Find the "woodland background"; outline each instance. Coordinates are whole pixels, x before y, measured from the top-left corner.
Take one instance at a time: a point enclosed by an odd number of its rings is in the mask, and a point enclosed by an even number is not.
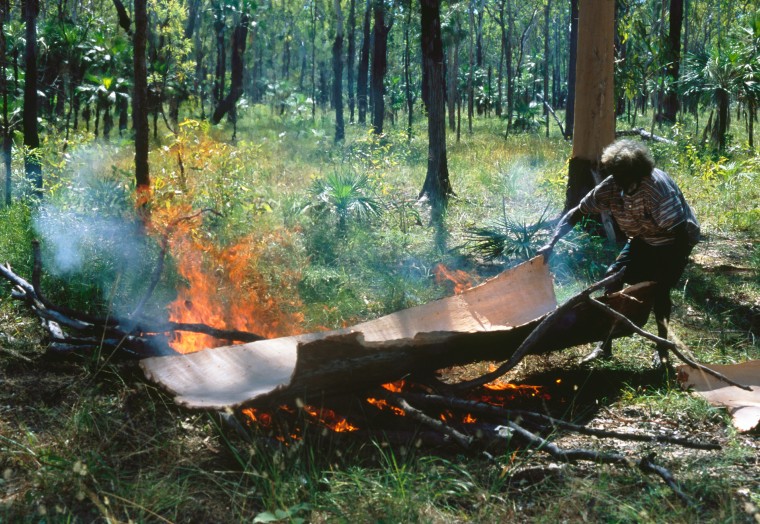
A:
[[[702,363],[734,363],[758,358],[760,167],[755,142],[760,75],[760,12],[754,2],[721,0],[520,2],[514,0],[242,2],[196,0],[0,2],[0,96],[3,151],[0,259],[28,278],[33,272],[32,240],[40,240],[43,269],[41,284],[50,300],[94,315],[126,315],[138,308],[151,318],[201,322],[271,337],[341,327],[446,296],[532,256],[545,241],[555,218],[591,186],[590,171],[576,179],[572,159],[583,158],[592,168],[602,143],[590,143],[587,131],[601,128],[590,111],[574,112],[581,83],[612,89],[603,103],[609,143],[616,132],[646,136],[659,166],[676,179],[701,221],[703,237],[674,297],[674,332]],[[88,353],[56,354],[36,320],[3,283],[0,292],[0,519],[14,522],[169,521],[397,522],[610,520],[626,522],[756,521],[760,502],[756,436],[735,433],[725,413],[680,390],[672,373],[650,367],[651,346],[637,336],[616,342],[614,361],[580,366],[586,346],[526,361],[509,379],[527,388],[513,399],[517,405],[597,427],[673,432],[696,439],[714,439],[724,447],[719,453],[597,441],[556,431],[558,444],[638,454],[655,451],[696,504],[685,507],[664,484],[633,469],[552,462],[535,449],[506,445],[489,460],[453,449],[334,433],[323,416],[298,411],[299,439],[289,440],[277,424],[247,423],[247,439],[228,431],[217,414],[184,411],[145,380],[133,362],[118,361],[104,346]],[[551,263],[560,301],[599,278],[619,248],[588,223],[560,242]],[[610,38],[609,70],[596,67],[576,45],[583,34]],[[579,28],[575,18],[585,8],[599,17],[593,32]],[[171,341],[195,350],[212,343],[184,335]],[[148,303],[141,305],[160,259],[163,270]],[[445,376],[472,376],[488,369],[448,369]],[[594,71],[575,82],[577,61]]]

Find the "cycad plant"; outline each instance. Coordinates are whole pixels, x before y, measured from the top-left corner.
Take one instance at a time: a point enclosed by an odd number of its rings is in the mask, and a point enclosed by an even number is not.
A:
[[[470,252],[488,261],[501,260],[517,260],[521,261],[531,259],[537,252],[538,248],[547,241],[550,229],[547,217],[548,208],[544,210],[540,217],[534,221],[527,218],[513,218],[507,215],[506,206],[504,206],[502,217],[486,226],[468,228],[466,236],[465,249]]]
[[[337,218],[337,231],[342,234],[346,232],[349,220],[365,221],[380,214],[382,209],[380,201],[375,198],[371,181],[365,174],[334,172],[325,177],[315,180],[310,191],[311,200],[302,210],[311,211],[321,216],[331,215]]]

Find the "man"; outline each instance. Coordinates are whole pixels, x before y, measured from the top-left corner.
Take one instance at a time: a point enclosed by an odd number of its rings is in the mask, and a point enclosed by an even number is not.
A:
[[[699,223],[676,183],[664,172],[655,168],[652,155],[643,144],[630,140],[620,140],[604,149],[599,168],[606,178],[583,198],[578,206],[568,211],[559,222],[551,242],[538,251],[547,261],[557,241],[574,227],[584,216],[606,212],[610,213],[629,240],[607,272],[607,276],[625,267],[624,281],[631,284],[650,280],[657,282],[653,306],[659,337],[667,338],[672,305],[669,292],[677,283],[687,263],[689,254],[698,241],[700,234]],[[586,362],[598,358],[610,358],[612,341],[608,338],[582,361]],[[666,364],[667,348],[658,346],[658,359],[660,364]]]

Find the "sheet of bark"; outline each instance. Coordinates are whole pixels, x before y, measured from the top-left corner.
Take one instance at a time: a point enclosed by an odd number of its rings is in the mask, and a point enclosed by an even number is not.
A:
[[[516,331],[519,326],[528,326],[557,306],[551,275],[542,257],[537,257],[460,294],[395,313],[341,330],[306,334],[209,349],[185,355],[149,358],[140,362],[146,376],[172,393],[179,404],[195,408],[219,409],[241,405],[298,385],[292,382],[329,386],[330,377],[349,383],[357,382],[356,371],[361,369],[368,386],[374,381],[390,381],[405,373],[404,366],[414,366],[415,361],[436,359],[436,351],[447,351],[445,362],[458,359],[451,352],[476,351],[478,346],[504,343],[512,347],[525,337]],[[321,383],[308,380],[313,369],[328,371],[319,371]]]
[[[737,364],[725,365],[712,365],[706,366],[741,384],[751,387],[751,391],[747,391],[724,382],[698,369],[683,364],[677,368],[679,379],[683,386],[690,389],[696,394],[703,397],[712,405],[726,407],[731,415],[734,425],[742,432],[750,431],[760,425],[760,360],[753,360]]]

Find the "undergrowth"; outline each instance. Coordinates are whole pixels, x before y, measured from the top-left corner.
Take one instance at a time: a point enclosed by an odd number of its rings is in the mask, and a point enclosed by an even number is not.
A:
[[[33,522],[133,521],[138,522],[438,522],[577,521],[654,522],[749,521],[749,506],[759,506],[757,465],[752,441],[732,431],[725,413],[678,390],[674,376],[651,371],[652,345],[635,336],[615,342],[613,361],[582,368],[575,358],[588,347],[533,361],[522,375],[554,384],[558,375],[578,385],[564,409],[568,417],[586,419],[611,411],[623,419],[720,439],[725,451],[677,453],[656,449],[700,509],[684,507],[661,482],[634,469],[553,463],[536,450],[506,447],[491,460],[440,450],[339,437],[312,427],[301,440],[286,447],[255,427],[249,442],[230,432],[217,414],[187,413],[148,383],[132,365],[101,360],[51,362],[39,344],[39,328],[4,286],[0,304],[0,411],[0,521]],[[150,225],[143,233],[135,223],[130,149],[82,142],[63,157],[49,150],[45,167],[49,190],[42,204],[21,199],[0,212],[0,263],[9,262],[22,276],[31,276],[31,239],[41,239],[44,267],[43,287],[53,301],[101,313],[128,311],[145,291],[165,234],[208,246],[201,255],[220,290],[229,284],[223,255],[232,249],[256,252],[242,265],[247,275],[238,291],[276,311],[298,312],[302,331],[341,327],[448,295],[453,287],[434,278],[437,264],[465,270],[476,283],[531,255],[544,241],[548,228],[530,228],[539,219],[555,219],[562,208],[569,144],[555,133],[549,139],[524,133],[504,137],[501,122],[477,120],[474,134],[449,139],[449,167],[455,193],[446,212],[444,232],[434,230],[427,208],[415,199],[425,177],[427,150],[424,129],[420,124],[410,142],[399,128],[377,138],[359,126],[349,126],[346,142],[333,146],[329,118],[282,117],[252,106],[238,124],[238,136],[255,138],[229,143],[229,130],[189,120],[153,148],[150,159],[154,188]],[[657,162],[677,180],[703,225],[703,239],[675,297],[674,330],[700,361],[727,363],[760,358],[757,340],[760,256],[758,245],[758,157],[736,148],[722,156],[706,151],[681,133],[675,146],[653,145]],[[580,227],[559,244],[551,264],[560,301],[601,277],[618,250]],[[148,313],[158,316],[188,281],[170,256]],[[482,249],[473,249],[471,233],[494,227],[507,233]],[[74,259],[61,259],[68,247],[78,247]],[[67,236],[87,222],[86,236]],[[59,226],[46,235],[44,216]],[[608,443],[583,441],[583,445],[605,449]],[[626,449],[633,455],[652,450],[642,446]],[[104,217],[119,228],[109,229],[98,221]],[[202,209],[214,210],[182,222]],[[337,181],[355,192],[342,193]],[[130,258],[121,257],[128,240]]]

